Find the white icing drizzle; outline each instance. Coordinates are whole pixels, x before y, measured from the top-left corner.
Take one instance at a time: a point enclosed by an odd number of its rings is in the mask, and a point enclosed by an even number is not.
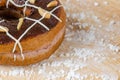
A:
[[[41,22],[40,21],[40,20],[33,19],[31,18],[25,17],[25,19],[30,20],[36,22],[41,25],[46,29],[49,31],[50,29],[45,25]],[[46,12],[46,14],[47,14],[47,13]],[[45,15],[44,14],[44,16],[45,16]]]
[[[7,0],[6,4],[6,8],[8,8],[9,2],[11,0]]]
[[[17,59],[15,54],[13,55],[14,57],[14,61],[16,61],[16,59]]]
[[[26,6],[28,3],[28,1],[26,1],[25,4],[23,11],[24,16],[25,16],[25,12],[27,8],[27,6]]]
[[[16,4],[13,0],[7,0],[6,8],[10,7],[8,6],[10,2],[11,3],[15,6],[18,7],[23,7],[27,4],[20,5]],[[27,0],[27,1],[28,1],[29,0]]]
[[[0,23],[4,22],[4,20],[1,20]]]
[[[17,39],[10,34],[6,29],[1,26],[0,25],[0,29],[4,30],[5,31],[7,36],[11,38],[11,39],[15,41],[14,47],[13,48],[12,53],[16,53],[15,52],[17,46],[17,44],[20,50],[20,53],[23,60],[25,59],[23,52],[23,50],[22,46],[20,42],[22,38],[26,35],[28,31],[38,23],[38,24],[42,25],[45,29],[49,31],[50,30],[46,25],[41,22],[41,20],[43,20],[48,13],[59,21],[62,22],[62,20],[52,13],[54,12],[54,11],[63,6],[61,5],[60,5],[54,8],[53,10],[49,11],[45,11],[45,12],[40,19],[37,20],[35,19],[30,18],[25,16],[25,12],[27,7],[31,7],[36,9],[39,10],[39,8],[43,9],[40,7],[38,7],[34,5],[27,3],[30,2],[31,4],[30,0],[25,1],[25,4],[21,5],[16,4],[13,0],[7,0],[6,7],[7,8],[9,8],[9,3],[10,3],[17,7],[24,7],[23,11],[24,17],[23,17],[21,22],[20,19],[17,27],[18,28],[23,24],[21,24],[24,19],[25,19],[35,22],[28,28],[27,28],[25,32]],[[14,54],[14,61],[16,61],[17,56]],[[0,23],[5,21],[3,20],[1,20]]]
[[[19,41],[8,32],[8,30],[7,30],[2,26],[0,26],[0,29],[4,30],[6,33],[6,35],[16,42],[18,43],[18,47],[19,47],[21,53],[22,59],[24,59],[22,47]],[[1,23],[5,21],[3,20],[1,21],[0,22]],[[14,49],[13,48],[13,50],[14,50]],[[14,53],[14,52],[13,51],[13,53]]]

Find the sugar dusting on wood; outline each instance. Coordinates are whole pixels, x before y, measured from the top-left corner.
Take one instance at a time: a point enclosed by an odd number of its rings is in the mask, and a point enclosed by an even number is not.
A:
[[[66,10],[67,14],[67,26],[65,38],[62,44],[58,50],[50,58],[43,61],[39,63],[25,67],[0,66],[0,80],[9,77],[13,80],[14,79],[18,79],[18,80],[22,78],[22,80],[117,80],[119,79],[120,69],[119,56],[120,56],[119,52],[120,48],[119,46],[113,43],[115,38],[115,35],[120,35],[120,29],[118,28],[117,28],[120,24],[118,21],[113,18],[109,20],[107,16],[104,17],[104,19],[107,19],[107,24],[104,24],[103,18],[99,18],[101,17],[94,12],[95,11],[90,10],[89,4],[85,4],[88,2],[84,2],[88,0],[74,0],[76,1],[70,0],[62,0]],[[100,3],[96,1],[92,1],[91,6],[95,6],[93,8],[99,7],[103,4],[104,5],[109,5],[107,1],[104,1]],[[84,9],[76,8],[76,5],[78,6],[84,5],[86,9],[87,10]],[[69,4],[69,3],[73,3],[77,5]]]
[[[94,6],[99,6],[99,3],[98,2],[94,2]]]

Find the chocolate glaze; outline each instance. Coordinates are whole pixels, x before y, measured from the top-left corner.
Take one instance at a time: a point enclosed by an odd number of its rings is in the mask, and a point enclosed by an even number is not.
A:
[[[9,28],[9,33],[13,36],[18,39],[28,27],[34,23],[33,21],[25,20],[24,21],[24,22],[20,30],[19,31],[17,30],[18,18],[22,16],[22,15],[17,14],[17,13],[21,13],[20,10],[17,11],[17,9],[13,9],[15,10],[18,12],[16,13],[13,14],[11,10],[9,13],[9,14],[8,16],[8,12],[6,12],[4,13],[3,9],[0,9],[0,20],[5,19],[5,22],[0,23],[0,25],[4,26],[8,28]],[[48,32],[45,28],[38,24],[37,24],[21,39],[24,40],[28,38],[34,37],[38,35],[40,35],[44,33]],[[56,20],[53,16],[52,18],[52,15],[50,19],[43,19],[41,22],[43,23],[51,29],[56,25],[57,25],[58,21],[59,20]],[[49,2],[53,0],[36,0],[35,5],[38,6],[39,6],[47,10],[51,10],[54,8],[48,8],[46,7]],[[10,42],[12,42],[14,41],[5,34],[7,33],[1,33],[0,31],[0,44],[6,44]],[[29,17],[34,19],[38,19],[41,18],[41,17],[36,9],[34,9],[34,10],[30,16]],[[60,15],[59,13],[61,9],[60,8],[58,9],[52,13],[59,17]],[[60,4],[59,2],[58,6]],[[17,8],[15,7],[14,7],[12,8]],[[16,14],[17,16],[17,17],[15,16]],[[13,18],[10,18],[11,17]]]

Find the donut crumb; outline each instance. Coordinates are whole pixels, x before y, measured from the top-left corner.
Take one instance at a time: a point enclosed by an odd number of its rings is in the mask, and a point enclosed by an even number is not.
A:
[[[45,10],[39,7],[38,9],[39,14],[43,17],[44,16],[44,18],[46,18],[49,19],[51,17],[51,14]],[[45,15],[45,13],[47,14]],[[44,15],[45,15],[45,16]]]
[[[17,26],[17,30],[20,30],[24,20],[24,18],[19,18],[19,22]]]
[[[55,1],[50,1],[52,2],[48,3],[47,7],[49,8],[50,7],[54,7],[58,5],[58,1],[54,0]]]
[[[35,0],[29,0],[30,3],[34,4],[35,2]]]

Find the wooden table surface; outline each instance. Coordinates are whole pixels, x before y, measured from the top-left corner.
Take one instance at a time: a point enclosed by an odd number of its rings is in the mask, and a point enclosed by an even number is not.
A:
[[[67,21],[66,28],[67,26],[65,38],[62,44],[58,50],[48,59],[44,61],[37,64],[25,67],[2,66],[0,66],[0,80],[120,80],[120,28],[120,0],[61,0],[62,3],[65,8],[67,16]]]

